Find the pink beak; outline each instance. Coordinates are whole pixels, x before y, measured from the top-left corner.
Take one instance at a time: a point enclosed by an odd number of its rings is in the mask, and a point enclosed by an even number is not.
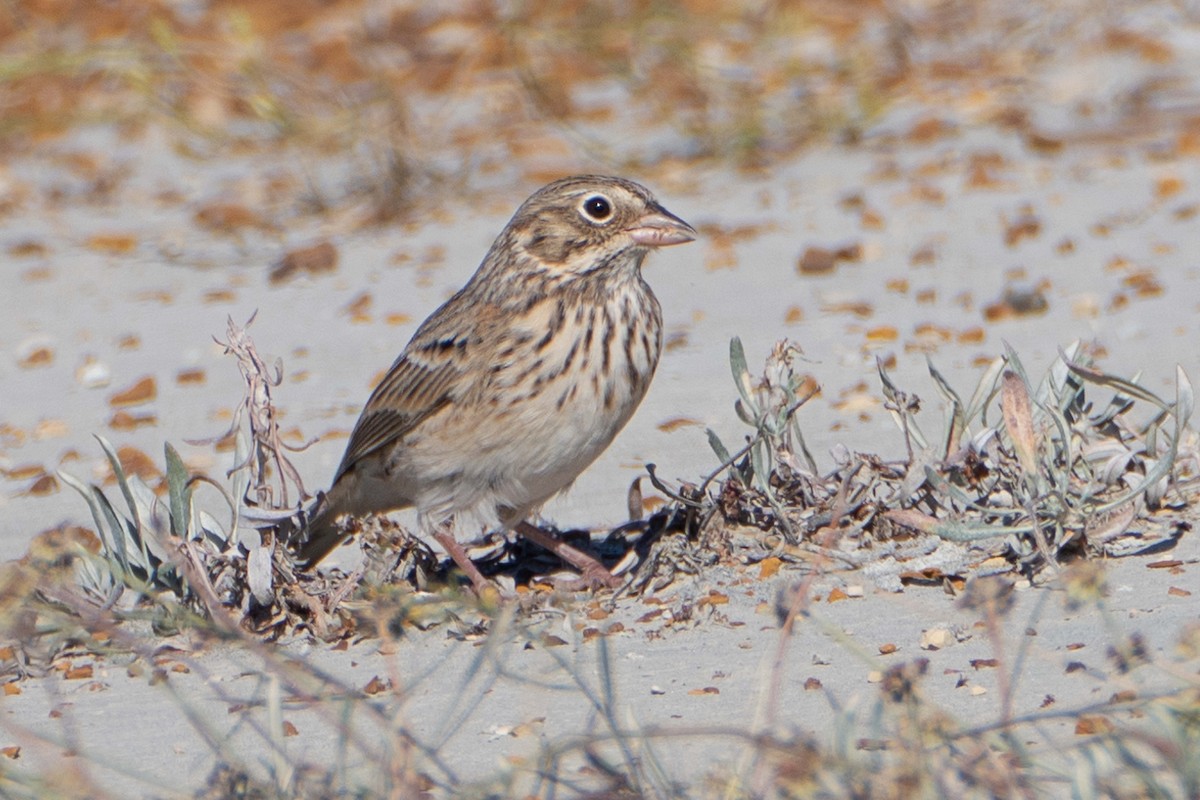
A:
[[[640,218],[635,225],[627,230],[634,242],[642,246],[654,248],[685,243],[695,240],[698,235],[696,230],[686,222],[659,206],[651,206],[651,211]]]

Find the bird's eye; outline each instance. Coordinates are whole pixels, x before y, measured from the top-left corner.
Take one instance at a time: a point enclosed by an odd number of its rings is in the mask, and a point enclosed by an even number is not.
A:
[[[583,202],[582,208],[585,214],[592,220],[599,222],[604,222],[610,218],[612,214],[612,208],[611,203],[608,198],[602,195],[592,195]]]

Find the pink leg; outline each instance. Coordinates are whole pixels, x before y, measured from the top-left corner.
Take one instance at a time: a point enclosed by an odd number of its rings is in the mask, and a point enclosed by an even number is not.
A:
[[[484,591],[490,584],[471,560],[464,549],[457,541],[447,526],[443,525],[433,535],[435,539],[446,551],[454,562],[467,576],[471,582],[476,594],[482,597]]]
[[[623,580],[613,575],[596,559],[526,521],[520,521],[514,527],[518,533],[558,556],[581,571],[582,576],[578,584],[584,588],[594,589],[602,587],[616,588],[623,584]]]

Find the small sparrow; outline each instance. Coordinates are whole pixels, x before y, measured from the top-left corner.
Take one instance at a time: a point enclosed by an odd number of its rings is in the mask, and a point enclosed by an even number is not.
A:
[[[564,489],[609,446],[643,399],[661,354],[661,306],[640,273],[649,250],[692,241],[698,235],[690,225],[664,209],[644,186],[618,178],[587,175],[558,180],[537,191],[516,211],[469,282],[424,322],[366,402],[329,491],[316,503],[298,554],[310,569],[346,538],[336,521],[344,515],[362,516],[415,506],[420,530],[436,539],[480,591],[487,583],[453,535],[453,520],[461,514],[520,533],[579,569],[587,586],[620,584],[600,562],[526,521],[541,505]]]

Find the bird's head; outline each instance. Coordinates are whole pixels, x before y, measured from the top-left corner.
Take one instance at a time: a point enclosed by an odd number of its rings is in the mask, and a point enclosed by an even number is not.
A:
[[[664,208],[644,186],[619,178],[588,175],[567,178],[551,183],[534,193],[516,212],[496,244],[504,242],[517,258],[528,261],[531,266],[564,276],[583,276],[607,269],[636,269],[649,249],[690,242],[698,235],[693,227]]]

